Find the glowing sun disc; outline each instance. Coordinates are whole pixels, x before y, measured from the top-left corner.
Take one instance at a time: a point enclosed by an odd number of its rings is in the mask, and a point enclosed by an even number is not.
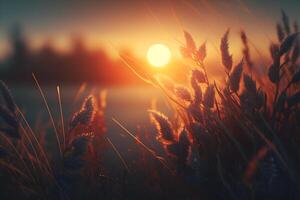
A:
[[[148,62],[155,67],[162,67],[169,63],[171,57],[171,53],[168,47],[162,44],[155,44],[149,47],[151,48],[148,49],[147,56]]]

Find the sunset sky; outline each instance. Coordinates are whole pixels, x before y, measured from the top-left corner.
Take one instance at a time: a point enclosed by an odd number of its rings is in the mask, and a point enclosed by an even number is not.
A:
[[[183,39],[182,30],[186,30],[192,34],[198,43],[208,41],[208,51],[216,52],[220,38],[227,28],[231,27],[231,48],[233,52],[240,49],[238,34],[241,28],[246,30],[250,39],[259,47],[261,43],[274,39],[274,23],[280,19],[280,8],[286,10],[291,19],[300,19],[300,0],[294,0],[181,0],[111,0],[51,0],[0,0],[0,53],[3,54],[7,49],[7,38],[9,28],[16,23],[21,24],[32,45],[37,47],[50,38],[58,48],[67,49],[69,35],[82,35],[90,47],[105,46],[112,54],[114,50],[112,46],[119,48],[124,47],[131,49],[139,56],[145,55],[148,47],[153,43],[163,43],[167,45],[175,57],[179,54],[178,47]]]

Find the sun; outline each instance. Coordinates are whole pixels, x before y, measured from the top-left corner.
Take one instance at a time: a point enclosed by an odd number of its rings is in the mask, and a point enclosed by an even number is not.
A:
[[[147,58],[149,63],[155,67],[162,67],[168,64],[170,60],[171,56],[171,53],[169,49],[166,45],[162,44],[154,44],[150,46],[147,53]]]

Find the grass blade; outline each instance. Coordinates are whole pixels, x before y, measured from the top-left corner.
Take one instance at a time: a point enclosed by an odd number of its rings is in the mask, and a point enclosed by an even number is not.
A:
[[[125,169],[130,173],[130,172],[129,168],[124,159],[120,153],[115,146],[107,136],[106,138],[107,140],[110,144],[117,155],[121,161]]]
[[[49,106],[43,91],[35,75],[34,74],[33,72],[32,74],[33,78],[43,99],[45,105],[49,115],[52,125],[54,129],[55,134],[58,146],[60,154],[61,157],[62,155],[62,153],[61,146],[59,138],[57,129],[55,124],[54,119],[53,117]]]

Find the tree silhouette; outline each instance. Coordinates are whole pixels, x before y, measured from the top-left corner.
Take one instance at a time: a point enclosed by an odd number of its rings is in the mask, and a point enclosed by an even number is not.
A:
[[[15,69],[19,69],[23,68],[28,65],[29,57],[29,50],[26,39],[25,38],[23,32],[22,26],[19,24],[15,24],[12,28],[9,35],[12,49],[11,62],[11,67]]]

